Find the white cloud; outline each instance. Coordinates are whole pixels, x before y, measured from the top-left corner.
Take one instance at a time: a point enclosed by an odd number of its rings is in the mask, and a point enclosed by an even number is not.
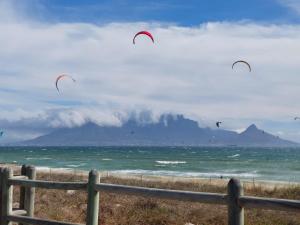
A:
[[[117,125],[133,111],[152,110],[155,119],[162,112],[182,113],[198,121],[202,125],[214,126],[215,120],[223,120],[225,127],[234,130],[248,126],[250,121],[272,120],[281,121],[294,116],[300,111],[299,99],[300,89],[299,62],[300,42],[300,25],[264,25],[252,23],[208,23],[195,27],[181,27],[173,25],[166,25],[143,23],[114,23],[99,26],[85,23],[66,23],[48,24],[35,21],[14,19],[16,13],[6,4],[0,4],[0,80],[0,120],[23,124],[21,121],[30,121],[31,126],[39,126],[46,128],[65,126],[77,126],[89,121],[101,124],[112,124]],[[62,92],[57,94],[54,84],[55,77],[62,72],[71,74],[77,80],[75,84],[66,80],[60,83]],[[136,45],[132,45],[132,38],[135,32],[143,29],[151,30],[155,38],[154,46],[149,40],[139,37]],[[244,58],[252,64],[253,72],[249,73],[241,66],[233,71],[231,67],[232,61]],[[7,8],[11,10],[4,14]],[[300,140],[300,134],[296,137]]]
[[[238,133],[240,133],[244,132],[247,128],[240,128],[233,130]]]
[[[280,3],[290,8],[296,12],[300,14],[300,4],[299,0],[279,0]]]

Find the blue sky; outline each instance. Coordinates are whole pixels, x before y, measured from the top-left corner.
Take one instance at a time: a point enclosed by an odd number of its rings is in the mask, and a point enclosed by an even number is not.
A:
[[[300,114],[300,105],[295,104],[300,96],[299,56],[300,48],[300,0],[294,0],[199,0],[147,1],[115,0],[111,1],[73,0],[0,0],[0,78],[0,128],[7,130],[6,141],[35,137],[55,128],[78,126],[90,121],[103,125],[118,125],[134,112],[153,111],[154,122],[162,113],[183,114],[187,117],[198,121],[200,125],[215,128],[215,121],[222,121],[223,128],[241,132],[252,123],[265,130],[285,138],[300,141],[299,124],[292,119]],[[154,36],[155,44],[140,36],[137,45],[132,44],[133,35],[140,30],[150,30]],[[66,73],[76,78],[76,83],[65,80],[60,83],[61,93],[56,93],[55,80],[60,73]],[[253,70],[250,75],[243,66],[231,69],[232,62],[239,59],[249,60]],[[23,129],[27,129],[25,137]]]
[[[156,21],[170,23],[175,23],[179,25],[190,26],[198,25],[204,22],[221,21],[236,21],[247,20],[272,23],[296,23],[300,22],[300,17],[296,10],[291,9],[297,4],[296,0],[151,0],[140,0],[138,1],[130,0],[36,0],[30,0],[32,5],[27,7],[37,16],[41,19],[54,22],[89,22],[96,23],[119,22],[138,22],[136,21],[151,22]]]

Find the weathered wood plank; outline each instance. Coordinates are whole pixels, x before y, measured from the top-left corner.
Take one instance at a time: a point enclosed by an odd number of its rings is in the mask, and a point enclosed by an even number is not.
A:
[[[99,192],[95,189],[95,185],[100,183],[100,175],[96,170],[92,170],[89,174],[88,185],[88,194],[87,213],[86,224],[89,225],[98,225],[99,209]]]
[[[2,181],[4,174],[3,175],[4,168],[2,167],[0,167],[0,224],[2,225],[2,220],[3,204],[4,202],[2,201],[3,195],[3,188]]]
[[[20,209],[16,210],[14,210],[12,211],[12,215],[24,215],[24,217],[27,213],[26,210]]]
[[[33,218],[25,216],[10,215],[6,217],[6,219],[13,222],[29,224],[34,225],[80,225],[82,224],[70,223],[57,221],[51,220],[41,219],[37,218]]]
[[[95,185],[95,189],[99,191],[104,191],[123,194],[134,195],[138,195],[148,197],[152,197],[168,199],[172,199],[186,201],[205,203],[222,204],[224,205],[227,204],[226,195],[222,194],[207,193],[186,191],[172,190],[152,188],[137,187],[133,186],[120,185],[106,184],[103,183]]]
[[[20,209],[24,209],[25,195],[25,187],[22,187],[21,185],[20,190],[20,204],[19,202],[20,206],[19,204]],[[21,176],[26,176],[27,178],[26,173],[26,166],[24,163],[21,168]],[[24,179],[19,177],[19,176],[15,176],[12,178],[17,179]]]
[[[33,187],[26,187],[25,190],[25,197],[24,208],[28,214],[25,215],[33,217],[34,215],[34,204],[35,192],[35,188]],[[36,178],[36,172],[35,167],[31,166],[27,166],[26,169],[26,174],[28,177],[28,179],[34,181]]]
[[[28,177],[26,176],[15,176],[12,178],[17,179],[28,179]]]
[[[244,210],[238,203],[239,198],[243,195],[243,188],[239,180],[235,179],[230,179],[227,190],[228,192],[228,225],[244,225]]]
[[[87,188],[87,183],[85,182],[58,182],[50,181],[34,180],[30,180],[16,179],[12,178],[10,179],[9,180],[9,184],[13,185],[17,185],[27,187],[43,188],[48,189],[53,189],[72,190],[86,190]]]
[[[239,204],[244,207],[247,208],[257,208],[273,210],[289,211],[293,211],[300,212],[300,201],[296,200],[279,199],[265,198],[245,196],[244,196],[239,198]]]
[[[2,177],[1,182],[2,180],[2,210],[1,225],[9,225],[10,223],[6,218],[6,216],[11,214],[12,212],[13,193],[13,186],[9,185],[8,183],[9,177],[10,179],[13,175],[13,173],[12,169],[8,168],[4,168],[2,172]]]

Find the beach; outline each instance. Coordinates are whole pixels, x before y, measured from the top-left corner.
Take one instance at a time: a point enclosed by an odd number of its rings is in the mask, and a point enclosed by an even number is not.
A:
[[[112,1],[82,0],[73,1],[61,0],[0,0],[0,78],[0,225],[160,225],[300,225],[300,107],[299,103],[300,65],[300,0],[196,1],[168,0],[116,0]]]
[[[212,205],[179,201],[175,200],[166,200],[108,193],[100,193],[100,224],[112,225],[119,224],[137,225],[140,224],[150,225],[171,224],[178,225],[195,224],[213,224],[217,225],[227,224],[227,211],[225,206]],[[84,223],[86,210],[86,193],[82,191],[72,191],[50,190],[36,188],[35,213],[37,217],[77,223]],[[105,173],[101,173],[101,182],[106,183],[121,184],[134,186],[158,188],[195,191],[217,193],[226,193],[226,184],[227,180],[192,179],[182,179],[174,180],[161,177],[151,178],[147,176],[143,178],[135,177],[128,177],[112,175],[105,176]],[[277,198],[296,199],[300,199],[300,185],[283,184],[272,186],[261,183],[251,184],[247,182],[244,186],[245,195]],[[247,224],[265,224],[299,225],[300,215],[292,212],[285,212],[266,210],[246,210],[245,218],[246,217]],[[70,181],[87,181],[87,171],[75,171],[56,169],[52,169],[51,174],[47,171],[37,168],[37,180]],[[1,166],[9,166],[14,169],[14,174],[20,174],[20,165],[15,165],[2,164]],[[17,187],[14,192],[15,202],[19,199],[19,190]],[[18,203],[15,203],[13,207],[18,207]]]
[[[109,178],[125,180],[134,180],[142,182],[158,182],[162,183],[175,182],[190,183],[202,185],[211,185],[215,186],[224,187],[228,184],[229,178],[203,178],[188,177],[170,176],[139,174],[129,174],[119,173],[115,171],[99,171],[101,179],[109,179]],[[56,177],[57,176],[64,175],[77,178],[82,176],[82,179],[87,179],[89,171],[82,170],[76,169],[52,168],[46,167],[36,167],[37,173],[47,177],[51,179],[52,176]],[[247,188],[259,187],[263,189],[286,188],[291,187],[295,187],[300,186],[299,182],[274,181],[266,180],[242,179],[243,186]],[[19,171],[22,165],[14,164],[10,164],[0,163],[0,167],[7,167],[11,168],[15,171]]]
[[[56,181],[87,181],[89,170],[94,169],[100,172],[100,179],[102,183],[122,184],[133,186],[216,193],[227,194],[227,184],[231,176],[240,179],[243,184],[245,195],[300,200],[300,189],[298,164],[299,160],[298,149],[282,149],[248,148],[244,149],[234,148],[162,148],[130,147],[57,147],[46,148],[38,147],[9,147],[0,149],[1,167],[11,167],[18,175],[22,164],[35,166],[37,171],[37,179]],[[227,207],[224,206],[140,197],[109,193],[100,193],[100,225],[165,225],[208,224],[223,225],[227,224]],[[37,188],[35,213],[37,217],[77,223],[85,223],[86,213],[86,193],[81,191],[73,191],[47,190]],[[292,212],[253,209],[245,211],[246,224],[255,225],[277,224],[288,225],[300,225],[300,215]],[[17,187],[15,193],[15,200],[19,199]]]

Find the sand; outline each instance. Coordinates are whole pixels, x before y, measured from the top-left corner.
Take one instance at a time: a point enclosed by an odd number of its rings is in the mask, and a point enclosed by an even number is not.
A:
[[[125,174],[121,174],[116,172],[110,171],[100,171],[100,177],[113,177],[123,179],[131,179],[143,181],[166,182],[182,182],[191,183],[206,184],[218,186],[222,186],[222,187],[226,186],[230,179],[222,178],[205,178],[197,177],[199,178],[180,177],[145,175]],[[277,181],[259,180],[250,179],[252,180],[240,179],[246,189],[247,188],[259,187],[265,189],[283,188],[288,187],[300,186],[300,183],[292,182]],[[40,167],[36,167],[37,173],[50,176],[53,175],[70,175],[76,177],[81,177],[87,179],[89,171],[74,169],[58,168]],[[0,164],[0,167],[9,167],[16,171],[15,174],[19,173],[21,165],[13,164]]]

